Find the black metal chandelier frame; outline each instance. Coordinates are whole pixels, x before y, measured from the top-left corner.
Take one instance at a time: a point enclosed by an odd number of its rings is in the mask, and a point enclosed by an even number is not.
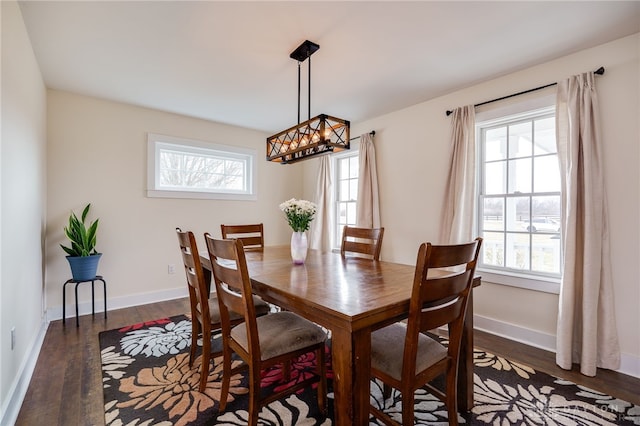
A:
[[[266,160],[279,163],[288,164],[320,155],[350,149],[350,121],[323,114],[310,118],[311,114],[311,55],[319,49],[319,45],[310,41],[306,40],[291,53],[290,57],[298,61],[298,124],[267,138],[266,153]],[[301,70],[301,64],[308,59],[308,120],[300,122]]]

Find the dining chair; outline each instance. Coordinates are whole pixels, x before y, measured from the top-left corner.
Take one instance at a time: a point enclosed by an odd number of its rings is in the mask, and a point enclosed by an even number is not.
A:
[[[231,376],[242,368],[249,368],[249,392],[248,425],[253,426],[257,425],[259,412],[262,407],[273,401],[318,382],[317,399],[321,411],[326,414],[326,404],[325,343],[327,336],[319,326],[291,312],[286,311],[273,313],[266,316],[256,317],[252,294],[251,281],[249,277],[242,241],[230,239],[222,240],[214,239],[207,233],[205,239],[211,262],[221,315],[223,347],[223,374],[219,409],[222,413],[226,406]],[[299,381],[291,386],[268,395],[261,393],[261,372],[271,367],[282,364],[285,379],[288,379],[289,363],[308,352],[315,352],[316,360],[316,374]],[[230,315],[232,311],[243,312],[245,320],[244,324],[234,326]],[[236,353],[245,362],[231,369],[232,353]]]
[[[402,399],[402,425],[414,425],[414,391],[425,386],[429,392],[443,401],[447,408],[449,425],[457,425],[457,385],[458,363],[466,310],[482,239],[477,237],[473,242],[456,245],[433,245],[425,242],[419,247],[414,277],[407,324],[399,322],[375,331],[371,334],[371,376],[383,382],[383,402],[391,395],[391,388],[399,389]],[[423,333],[444,326],[448,326],[449,333],[447,346]],[[375,405],[370,405],[370,413],[388,425],[399,424]],[[438,389],[428,382],[444,374],[445,378],[444,390]],[[432,269],[441,269],[436,274]]]
[[[378,228],[363,228],[353,227],[345,225],[343,229],[341,248],[341,254],[344,258],[348,252],[355,254],[359,257],[369,258],[373,260],[379,260],[384,231],[384,227]]]
[[[241,240],[245,249],[256,248],[254,249],[264,248],[264,228],[262,223],[258,224],[230,225],[221,224],[222,239],[234,238]]]
[[[207,383],[210,360],[221,355],[223,351],[211,352],[211,342],[212,330],[221,329],[219,305],[216,297],[210,297],[205,281],[204,274],[194,235],[191,231],[183,232],[180,228],[176,228],[177,235],[181,252],[188,285],[192,328],[190,353],[189,358],[189,366],[193,367],[198,338],[202,336],[202,358],[199,391],[204,392]],[[268,313],[269,307],[264,301],[259,300],[255,303],[257,315],[263,315]],[[243,315],[235,312],[230,312],[230,321],[235,324],[241,323],[244,319]]]

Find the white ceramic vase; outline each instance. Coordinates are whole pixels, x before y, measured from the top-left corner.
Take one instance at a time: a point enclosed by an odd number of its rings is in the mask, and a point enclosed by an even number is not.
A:
[[[307,239],[306,232],[293,232],[291,239],[291,256],[294,264],[304,264],[307,255],[308,245]]]

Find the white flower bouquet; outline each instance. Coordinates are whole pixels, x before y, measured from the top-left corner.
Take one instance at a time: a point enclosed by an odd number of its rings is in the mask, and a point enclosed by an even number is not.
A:
[[[293,198],[280,204],[280,208],[285,214],[289,224],[294,232],[303,232],[308,230],[311,222],[314,218],[317,211],[317,205],[307,200],[298,200]]]

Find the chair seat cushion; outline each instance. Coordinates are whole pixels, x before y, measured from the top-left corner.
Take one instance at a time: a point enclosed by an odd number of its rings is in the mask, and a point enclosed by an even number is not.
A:
[[[219,303],[217,297],[213,296],[209,298],[209,308],[211,320],[211,324],[219,325],[221,320],[220,315]],[[270,311],[269,305],[260,298],[253,295],[256,316],[266,315]],[[232,322],[244,320],[243,315],[232,311],[230,311],[230,318]]]
[[[326,341],[326,334],[319,326],[291,312],[286,311],[274,313],[256,318],[261,354],[261,360],[266,360],[316,344]],[[231,337],[246,350],[248,350],[247,331],[245,324],[241,324],[231,329]]]
[[[371,364],[372,368],[385,373],[397,380],[401,380],[405,340],[407,329],[406,324],[402,323],[396,323],[373,332],[371,336]],[[424,370],[433,365],[447,356],[447,348],[435,340],[419,332],[418,337],[418,348],[416,362],[416,374]]]

